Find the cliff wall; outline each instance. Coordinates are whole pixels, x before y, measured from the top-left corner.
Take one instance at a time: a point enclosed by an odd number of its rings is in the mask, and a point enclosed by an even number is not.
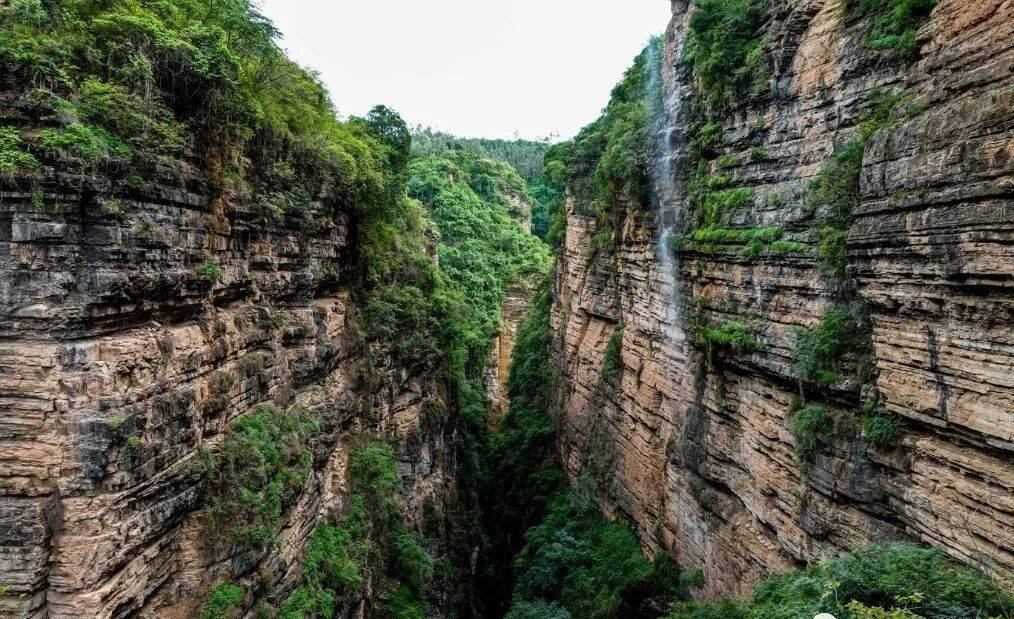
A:
[[[560,430],[563,460],[571,475],[598,474],[603,507],[633,520],[647,548],[668,547],[684,568],[703,568],[707,595],[744,592],[762,576],[881,540],[916,539],[1010,583],[1014,577],[1014,393],[1014,244],[1014,3],[998,0],[941,0],[917,33],[918,58],[909,61],[869,48],[863,22],[847,18],[835,0],[783,0],[766,3],[763,47],[771,58],[770,95],[759,102],[721,115],[708,164],[748,191],[749,199],[726,223],[731,230],[777,227],[786,244],[751,250],[735,244],[669,243],[696,218],[688,175],[696,163],[687,104],[696,88],[685,52],[691,8],[685,0],[675,0],[662,62],[664,118],[659,125],[651,206],[616,201],[611,245],[595,241],[604,223],[576,191],[568,192],[565,241],[558,257],[552,318],[558,351],[555,362],[566,379]],[[863,149],[857,206],[847,235],[843,274],[833,278],[821,264],[811,196],[829,162],[855,135],[885,92],[896,93],[909,109],[872,133]],[[820,388],[802,383],[796,363],[800,337],[846,301],[867,311],[869,378],[834,380]],[[814,454],[802,457],[792,419],[803,403],[818,403],[836,425]],[[860,412],[865,402],[904,427],[896,442],[877,442],[864,432]],[[621,368],[615,381],[603,374],[609,340],[622,326]],[[720,337],[738,330],[750,335],[739,347]]]
[[[312,231],[296,216],[277,221],[252,211],[252,196],[234,195],[223,201],[210,200],[196,167],[138,190],[115,185],[102,176],[47,168],[33,177],[7,179],[0,200],[0,416],[2,428],[0,483],[0,582],[6,587],[0,613],[6,616],[92,617],[129,615],[192,616],[210,587],[222,579],[285,591],[299,577],[306,540],[316,525],[342,510],[347,445],[363,434],[392,431],[399,439],[399,472],[410,515],[420,517],[425,496],[442,496],[455,469],[444,419],[433,421],[426,411],[441,399],[434,366],[392,367],[382,349],[369,350],[358,331],[349,283],[351,204],[330,205],[332,225]],[[201,459],[221,442],[228,425],[262,403],[308,412],[321,422],[322,433],[312,441],[312,470],[279,532],[279,543],[256,558],[217,547],[205,523]]]

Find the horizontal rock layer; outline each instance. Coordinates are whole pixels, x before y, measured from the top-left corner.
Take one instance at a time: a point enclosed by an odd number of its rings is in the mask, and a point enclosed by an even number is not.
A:
[[[317,523],[341,510],[347,444],[366,432],[393,431],[400,437],[399,468],[410,511],[420,517],[424,498],[443,492],[454,472],[447,428],[423,421],[427,405],[440,397],[435,368],[384,367],[368,369],[368,353],[358,335],[344,266],[350,262],[350,207],[336,206],[331,229],[309,234],[296,218],[274,223],[249,210],[246,198],[210,201],[196,170],[184,171],[178,179],[126,193],[117,187],[117,208],[109,208],[114,188],[101,177],[79,177],[49,169],[39,178],[6,179],[0,198],[0,555],[0,615],[28,617],[192,616],[210,587],[222,579],[283,591],[297,581],[306,540]],[[306,409],[329,422],[327,434],[313,442],[314,468],[294,509],[284,522],[278,546],[251,565],[211,550],[203,519],[198,454],[215,448],[229,424],[261,402]],[[220,277],[209,277],[201,268],[210,261],[219,266]]]
[[[910,65],[867,49],[864,29],[844,22],[834,0],[783,0],[774,3],[774,99],[761,109],[727,116],[720,150],[727,155],[762,145],[762,157],[743,157],[728,173],[757,193],[736,224],[783,227],[789,238],[814,243],[805,206],[811,183],[835,148],[855,135],[855,126],[880,91],[905,91],[924,109],[873,135],[864,155],[857,220],[847,239],[848,276],[871,312],[877,388],[887,410],[905,419],[906,432],[897,449],[870,446],[852,428],[819,454],[803,475],[787,416],[799,386],[790,357],[800,327],[814,327],[843,292],[819,270],[813,252],[744,254],[737,250],[669,253],[660,237],[689,218],[685,176],[687,127],[678,113],[691,88],[682,52],[690,8],[684,0],[673,0],[674,18],[666,34],[664,70],[667,121],[654,182],[659,203],[651,213],[630,205],[612,205],[625,213],[610,251],[592,252],[596,218],[573,196],[567,203],[566,241],[558,260],[553,315],[557,364],[567,380],[562,420],[562,453],[573,476],[606,461],[602,505],[634,521],[648,549],[668,547],[684,567],[703,569],[708,584],[703,595],[743,592],[765,575],[878,541],[915,538],[1011,583],[1014,579],[1014,151],[1014,7],[1009,0],[941,0],[920,32],[921,59]],[[747,324],[761,347],[738,355],[720,352],[710,363],[689,334],[690,305],[703,299],[715,320]],[[608,339],[623,324],[621,375],[614,385],[601,374]],[[838,387],[821,395],[831,408],[845,412],[858,408],[857,393]]]

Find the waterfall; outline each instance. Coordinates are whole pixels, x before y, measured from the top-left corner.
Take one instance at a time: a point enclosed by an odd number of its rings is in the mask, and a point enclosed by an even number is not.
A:
[[[682,322],[682,310],[679,298],[678,267],[671,241],[679,235],[684,227],[686,208],[681,196],[678,180],[682,172],[682,147],[685,135],[679,128],[680,116],[686,93],[686,79],[676,73],[678,67],[664,67],[666,56],[662,45],[653,45],[649,59],[651,72],[649,91],[655,102],[652,127],[654,139],[649,165],[651,180],[651,198],[657,219],[658,240],[657,246],[660,282],[663,286],[671,285],[671,293],[665,303],[666,311],[664,330],[667,336],[672,336],[671,329]],[[684,36],[676,36],[671,56],[678,63],[683,54]],[[668,80],[662,78],[666,70],[672,71]]]

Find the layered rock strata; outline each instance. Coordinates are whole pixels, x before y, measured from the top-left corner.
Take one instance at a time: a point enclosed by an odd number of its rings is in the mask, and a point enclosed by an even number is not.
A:
[[[453,476],[453,451],[443,422],[425,421],[427,410],[441,399],[435,367],[391,367],[380,353],[375,368],[357,330],[345,266],[350,263],[351,205],[331,205],[332,225],[311,233],[294,217],[277,223],[252,211],[248,195],[211,201],[197,170],[191,168],[142,189],[126,189],[98,176],[48,169],[37,178],[6,179],[0,200],[0,582],[4,587],[0,615],[24,617],[192,616],[210,587],[220,580],[283,591],[299,578],[305,542],[317,523],[341,511],[348,443],[369,432],[394,432],[399,438],[399,471],[411,516],[420,516],[424,498],[444,492]],[[200,454],[214,451],[229,424],[261,402],[306,411],[327,422],[324,435],[313,440],[313,469],[294,508],[285,516],[277,546],[252,561],[215,550],[204,522]]]
[[[845,21],[835,0],[781,0],[770,3],[767,46],[773,57],[772,97],[762,105],[723,118],[719,153],[738,156],[728,173],[755,195],[734,223],[744,226],[780,226],[796,242],[816,245],[807,199],[824,163],[855,131],[881,92],[901,92],[918,109],[872,135],[863,154],[859,208],[846,242],[849,291],[825,275],[812,251],[682,250],[670,256],[666,231],[687,226],[691,216],[686,182],[690,128],[681,112],[694,87],[683,51],[690,12],[689,2],[673,0],[673,19],[666,33],[663,68],[666,112],[655,181],[658,205],[652,210],[614,203],[622,215],[611,250],[591,251],[597,224],[591,207],[572,197],[567,202],[566,240],[557,263],[553,323],[558,349],[555,361],[566,379],[561,426],[562,454],[572,476],[607,462],[602,505],[634,522],[648,549],[668,547],[684,568],[703,568],[707,583],[703,595],[744,592],[761,577],[878,541],[913,538],[984,570],[1009,586],[1014,576],[1014,147],[1014,3],[1000,0],[941,0],[919,32],[920,59],[911,64],[867,48],[863,25]],[[876,390],[885,411],[904,419],[904,435],[894,447],[878,447],[862,437],[853,417],[863,395],[851,384],[831,386],[818,397],[842,417],[846,427],[808,463],[800,460],[789,418],[801,390],[791,355],[802,327],[811,328],[846,294],[864,302],[870,313]],[[759,346],[737,354],[720,350],[710,361],[692,332],[692,312],[703,304],[713,322],[745,324]],[[601,375],[607,342],[622,324],[622,372],[614,383]]]

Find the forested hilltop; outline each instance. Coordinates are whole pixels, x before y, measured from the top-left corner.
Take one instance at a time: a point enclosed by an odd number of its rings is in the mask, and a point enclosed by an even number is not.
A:
[[[286,58],[276,29],[251,0],[9,0],[0,11],[0,616],[43,617],[662,619],[939,619],[1014,619],[1009,366],[1011,168],[1014,14],[1002,0],[847,0],[838,5],[800,0],[676,0],[667,34],[651,39],[613,89],[602,115],[566,142],[465,138],[408,126],[395,110],[379,105],[362,117],[341,117],[316,74]]]

